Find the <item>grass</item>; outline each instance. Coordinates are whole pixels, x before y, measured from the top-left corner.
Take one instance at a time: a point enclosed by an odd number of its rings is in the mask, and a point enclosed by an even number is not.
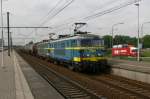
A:
[[[142,55],[140,56],[145,57],[150,57],[150,50],[149,50],[142,52]]]

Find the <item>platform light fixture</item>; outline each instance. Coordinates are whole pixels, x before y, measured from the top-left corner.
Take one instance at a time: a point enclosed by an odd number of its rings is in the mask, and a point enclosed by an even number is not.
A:
[[[113,24],[112,27],[112,33],[111,31],[112,35],[112,41],[110,40],[111,41],[110,46],[111,44],[113,48],[113,41],[114,31],[114,27],[118,25],[125,24],[122,22],[119,23]]]
[[[140,6],[139,2],[134,5],[137,6],[137,15],[138,13],[137,20],[137,31],[138,35],[137,46],[138,46],[137,53],[137,61],[140,61],[140,36],[139,38],[140,27],[139,18],[140,20],[139,13],[139,6]]]

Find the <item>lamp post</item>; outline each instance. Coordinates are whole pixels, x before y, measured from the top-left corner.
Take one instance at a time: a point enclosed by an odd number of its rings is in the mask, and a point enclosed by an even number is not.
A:
[[[138,32],[138,37],[137,44],[138,48],[137,55],[137,61],[140,61],[140,39],[139,34],[140,30],[139,32],[140,28],[139,30],[140,27],[139,20],[139,2],[134,5],[137,6],[138,17],[137,20],[138,30],[137,28]]]
[[[4,41],[3,32],[4,32],[2,27],[1,32],[2,30],[1,38],[2,41],[1,44],[2,42],[1,47],[2,54],[1,52],[2,58],[1,63],[1,67],[4,68],[4,58],[3,60],[4,56],[4,52],[3,54],[4,48],[3,49],[4,45]],[[2,2],[3,4],[2,0],[1,1],[1,25],[3,28],[3,5]]]
[[[113,48],[113,41],[114,31],[114,27],[121,24],[125,24],[122,22],[121,23],[117,23],[112,25],[112,41],[111,44]]]

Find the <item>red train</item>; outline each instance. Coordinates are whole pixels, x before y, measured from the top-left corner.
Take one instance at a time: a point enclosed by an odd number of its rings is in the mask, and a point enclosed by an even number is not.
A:
[[[136,57],[137,55],[137,48],[131,45],[125,44],[122,44],[118,45],[114,45],[112,49],[112,56],[129,56]]]

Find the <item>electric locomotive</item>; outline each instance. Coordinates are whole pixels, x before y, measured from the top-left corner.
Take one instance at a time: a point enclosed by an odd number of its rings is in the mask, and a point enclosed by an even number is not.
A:
[[[92,34],[88,34],[87,32],[82,32],[78,29],[85,25],[87,24],[85,23],[75,23],[74,35],[59,35],[59,38],[57,39],[52,39],[45,41],[40,42],[35,44],[33,48],[35,49],[33,51],[35,56],[39,56],[43,58],[49,59],[52,62],[60,64],[64,64],[69,68],[76,71],[80,71],[97,72],[105,72],[110,70],[110,68],[107,64],[107,60],[104,55],[105,53],[104,44],[104,40],[100,36]]]
[[[66,64],[70,69],[78,71],[82,71],[97,72],[103,72],[109,69],[108,65],[107,64],[107,60],[104,56],[104,40],[100,37],[96,35],[92,34],[77,34],[73,36],[61,37],[59,39],[55,40],[49,40],[49,41],[37,44],[37,54],[40,56],[44,57],[49,58],[49,60],[56,62],[54,63]]]

